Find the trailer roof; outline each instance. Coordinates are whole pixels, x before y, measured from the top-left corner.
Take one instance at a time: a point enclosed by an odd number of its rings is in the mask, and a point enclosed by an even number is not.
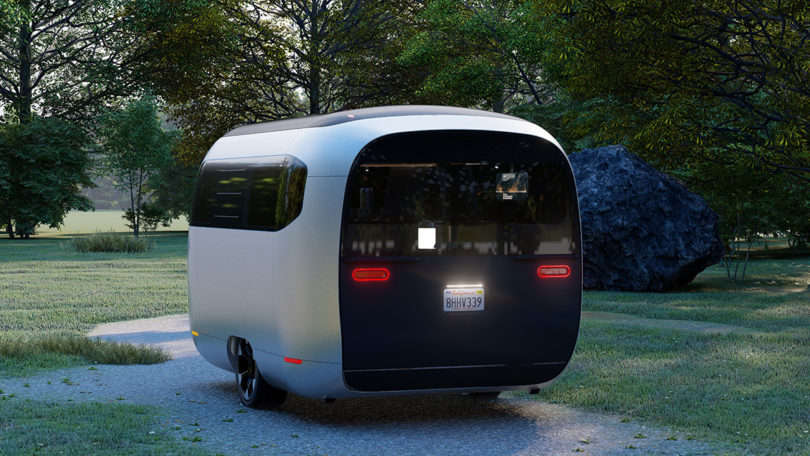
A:
[[[387,117],[396,117],[426,115],[462,115],[466,116],[503,118],[517,120],[518,118],[503,114],[476,110],[464,108],[422,105],[405,105],[399,106],[376,107],[342,111],[321,115],[313,115],[304,117],[251,124],[237,127],[223,136],[237,136],[279,131],[330,126],[358,120]]]

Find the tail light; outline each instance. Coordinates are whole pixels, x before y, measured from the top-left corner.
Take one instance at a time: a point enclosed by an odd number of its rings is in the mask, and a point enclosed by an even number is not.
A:
[[[570,267],[566,265],[540,265],[537,270],[537,275],[541,278],[565,278],[570,276]]]
[[[353,270],[352,274],[352,278],[356,281],[360,282],[369,281],[387,281],[390,276],[390,271],[386,268],[358,268]]]

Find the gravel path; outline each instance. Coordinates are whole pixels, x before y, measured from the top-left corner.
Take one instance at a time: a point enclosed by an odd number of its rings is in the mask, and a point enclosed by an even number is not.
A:
[[[124,366],[102,365],[51,371],[29,378],[1,379],[0,388],[7,394],[42,399],[146,404],[160,407],[166,412],[159,428],[221,454],[338,455],[537,455],[581,453],[595,455],[696,455],[715,454],[719,449],[716,445],[686,439],[681,435],[632,423],[622,423],[618,417],[582,412],[521,397],[509,393],[494,401],[478,401],[457,395],[445,395],[337,400],[333,405],[291,395],[282,408],[275,410],[252,410],[240,406],[232,374],[214,367],[198,356],[190,337],[186,315],[100,325],[89,334],[114,340],[157,345],[171,352],[175,359],[164,364]],[[672,434],[679,440],[666,440]]]

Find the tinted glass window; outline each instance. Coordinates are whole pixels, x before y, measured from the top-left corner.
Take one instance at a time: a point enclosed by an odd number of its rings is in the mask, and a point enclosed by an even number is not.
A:
[[[249,199],[249,205],[247,221],[247,226],[276,226],[276,208],[278,204],[279,194],[279,188],[283,186],[281,180],[285,170],[281,165],[274,167],[263,167],[254,170],[251,181],[251,191]]]
[[[579,234],[572,174],[565,159],[556,147],[539,138],[521,135],[475,132],[421,132],[388,136],[375,141],[360,153],[349,177],[344,225],[342,250],[344,256],[499,255],[565,254],[576,252]]]
[[[278,230],[287,225],[299,215],[303,204],[303,198],[306,179],[306,168],[303,163],[291,156],[276,156],[260,159],[245,159],[226,161],[211,161],[204,164],[199,175],[190,225],[197,226],[267,230]]]

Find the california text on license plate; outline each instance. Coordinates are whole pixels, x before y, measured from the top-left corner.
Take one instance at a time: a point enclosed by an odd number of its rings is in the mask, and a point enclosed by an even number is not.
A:
[[[446,312],[458,312],[483,311],[485,303],[484,294],[484,289],[481,287],[466,287],[462,288],[444,288],[443,310]]]

